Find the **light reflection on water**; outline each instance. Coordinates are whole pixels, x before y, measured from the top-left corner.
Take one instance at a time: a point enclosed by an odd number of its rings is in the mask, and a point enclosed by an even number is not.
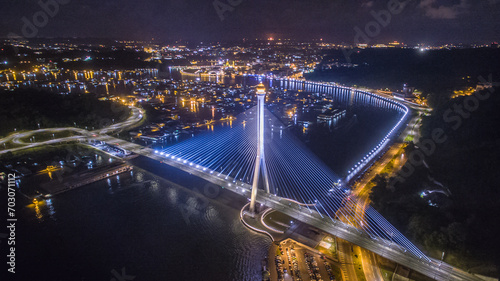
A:
[[[42,221],[43,220],[43,216],[40,210],[39,205],[38,203],[35,203],[34,206],[36,217],[39,221]]]
[[[109,275],[110,270],[118,266],[123,267],[143,280],[170,280],[174,278],[180,280],[261,280],[261,261],[267,254],[267,250],[271,242],[267,237],[252,232],[243,226],[239,220],[239,211],[221,204],[216,201],[207,201],[202,194],[175,185],[139,169],[134,169],[132,173],[127,173],[85,186],[44,201],[34,208],[28,208],[32,219],[26,217],[21,220],[27,224],[22,232],[28,236],[22,238],[24,248],[34,253],[33,258],[28,257],[25,261],[33,270],[44,269],[44,277],[37,280],[53,280],[52,276],[81,276],[88,280],[100,280]],[[71,246],[71,252],[79,253],[77,257],[73,256],[69,257],[64,249],[58,249],[58,244]],[[51,259],[42,259],[47,253],[51,253]],[[59,264],[57,268],[50,266],[55,262]]]
[[[47,199],[46,202],[46,204],[48,208],[48,212],[49,216],[52,220],[56,220],[55,217],[55,209],[52,203],[52,199]]]

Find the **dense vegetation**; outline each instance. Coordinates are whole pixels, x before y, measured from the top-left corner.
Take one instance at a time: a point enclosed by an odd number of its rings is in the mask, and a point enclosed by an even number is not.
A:
[[[493,80],[498,81],[500,76],[500,64],[494,62],[500,61],[500,49],[480,48],[476,49],[434,50],[421,51],[417,49],[373,49],[359,50],[348,56],[341,50],[333,50],[327,53],[322,62],[313,73],[306,75],[308,79],[338,82],[349,85],[356,85],[379,89],[401,90],[403,83],[407,83],[411,86],[423,91],[425,95],[431,94],[431,99],[443,97],[443,93],[469,86],[475,86],[478,82],[478,76],[488,77],[488,75],[493,74]],[[358,65],[355,67],[346,67],[348,62]],[[328,65],[333,65],[332,69],[328,69]]]
[[[410,156],[425,151],[423,140],[431,140],[436,129],[442,128],[447,141],[436,145],[435,151],[423,154],[426,163],[416,164],[420,161],[413,161],[414,172],[407,162],[401,174],[405,180],[398,181],[385,175],[379,176],[371,197],[374,207],[406,233],[411,238],[440,259],[442,251],[446,252],[446,261],[470,270],[486,274],[497,274],[500,261],[498,237],[500,208],[500,180],[497,173],[500,166],[500,132],[497,127],[500,122],[500,87],[492,92],[485,90],[481,92],[487,98],[474,103],[472,97],[458,97],[447,102],[435,109],[431,116],[424,118],[420,143],[408,145],[406,155]],[[420,198],[423,190],[440,190],[449,195],[437,192]],[[459,114],[452,113],[457,107],[465,105],[461,118],[456,118]]]
[[[30,89],[31,90],[4,91],[0,91],[0,136],[4,136],[16,130],[28,130],[37,129],[39,123],[41,128],[61,127],[78,125],[78,127],[83,128],[95,129],[110,125],[113,121],[118,122],[124,120],[129,116],[130,112],[129,108],[110,101],[99,101],[93,94],[78,95],[74,94],[66,95],[52,93]]]

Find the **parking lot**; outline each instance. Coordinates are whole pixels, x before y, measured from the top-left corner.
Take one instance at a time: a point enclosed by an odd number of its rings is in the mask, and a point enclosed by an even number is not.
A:
[[[327,280],[341,280],[340,276],[336,278],[332,269],[334,265],[329,259],[315,251],[295,241],[289,239],[282,242],[278,245],[273,245],[272,251],[276,252],[274,261],[270,267],[271,271],[271,280],[283,280],[287,281],[292,280],[314,281]]]

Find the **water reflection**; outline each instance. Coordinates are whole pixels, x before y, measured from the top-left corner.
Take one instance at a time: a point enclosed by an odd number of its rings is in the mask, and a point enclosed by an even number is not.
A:
[[[251,232],[240,223],[237,210],[208,199],[204,195],[166,181],[137,168],[133,173],[120,174],[119,181],[122,187],[118,189],[118,178],[110,178],[64,193],[53,199],[39,202],[38,206],[31,204],[29,216],[22,219],[26,230],[23,237],[23,251],[30,251],[34,254],[24,258],[34,270],[44,270],[45,280],[67,280],[77,272],[87,280],[98,280],[101,275],[101,264],[105,264],[105,269],[112,268],[114,264],[107,264],[109,260],[135,268],[137,276],[144,276],[144,280],[178,279],[183,280],[255,280],[261,277],[260,266],[262,258],[266,255],[270,241],[267,237]],[[65,249],[51,246],[62,241],[72,246],[72,250],[83,254],[74,256]],[[128,250],[116,255],[116,248],[120,245],[127,245]],[[55,206],[57,202],[58,222],[55,224]],[[201,266],[200,270],[192,271],[193,263]],[[55,262],[61,266],[55,270],[49,265]],[[146,270],[152,266],[161,270],[153,272]],[[137,253],[148,252],[148,255],[137,258]],[[46,256],[50,250],[51,259],[38,259]],[[75,229],[85,229],[75,236]],[[176,275],[172,275],[171,268],[176,268]],[[113,189],[114,193],[107,193],[108,188]],[[127,231],[126,235],[121,235],[122,231]]]
[[[49,217],[53,220],[55,221],[56,220],[55,215],[55,209],[52,203],[52,199],[47,199],[46,202],[46,204],[49,210],[48,209],[49,215]]]
[[[150,189],[154,191],[158,191],[160,186],[160,182],[157,180],[152,180],[150,183]]]
[[[168,201],[171,203],[169,204],[175,205],[177,203],[178,199],[178,192],[176,188],[173,188],[171,187],[167,189],[167,193]]]
[[[34,202],[35,214],[36,212],[36,217],[40,222],[43,221],[43,216],[40,210],[39,204],[37,201],[35,204]]]

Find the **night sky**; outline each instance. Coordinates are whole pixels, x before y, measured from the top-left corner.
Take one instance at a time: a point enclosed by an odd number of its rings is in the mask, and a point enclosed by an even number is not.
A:
[[[338,0],[182,0],[124,0],[120,1],[90,0],[41,0],[40,2],[60,1],[59,11],[45,18],[38,1],[2,0],[0,11],[0,37],[7,37],[9,33],[23,36],[23,17],[33,23],[33,16],[38,12],[38,23],[41,27],[23,37],[82,37],[147,40],[154,39],[160,41],[183,39],[201,41],[234,40],[274,37],[306,40],[323,38],[324,41],[338,43],[355,43],[356,27],[362,30],[375,19],[371,13],[387,9],[388,0],[383,1],[357,0],[350,1]],[[391,19],[385,27],[380,26],[380,31],[373,30],[375,35],[369,38],[371,44],[396,40],[410,44],[425,43],[429,44],[452,43],[487,43],[499,40],[500,14],[500,0],[410,0],[398,15],[391,15]],[[218,5],[220,12],[215,8],[214,3]],[[364,43],[361,36],[358,43]]]

